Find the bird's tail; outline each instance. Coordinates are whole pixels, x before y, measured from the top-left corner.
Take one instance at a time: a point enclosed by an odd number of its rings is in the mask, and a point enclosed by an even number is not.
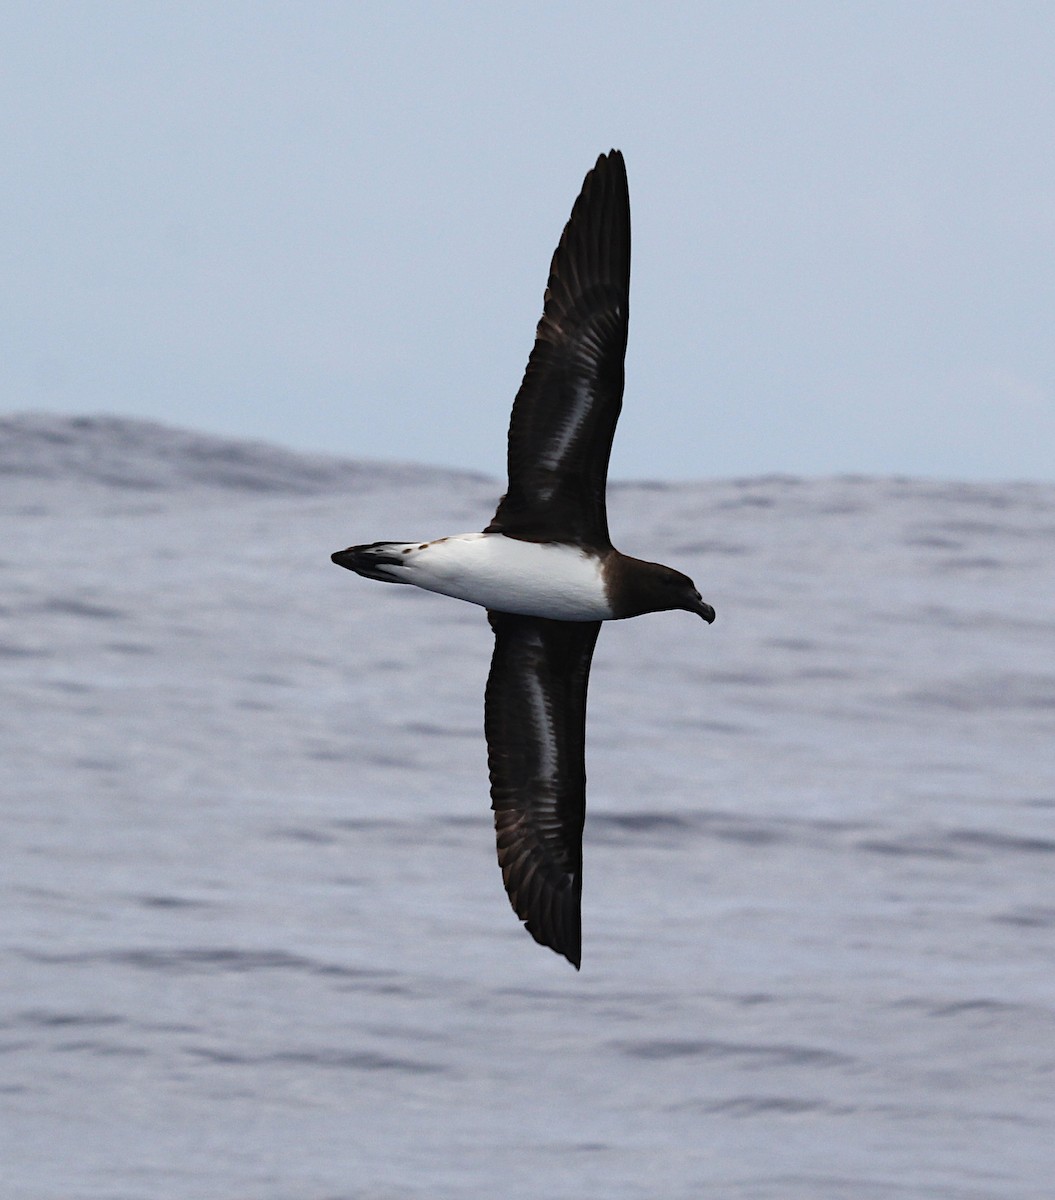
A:
[[[401,566],[404,561],[404,555],[416,547],[417,543],[378,542],[370,544],[355,546],[334,553],[330,556],[334,563],[355,572],[364,577],[385,582],[402,583],[409,582],[390,569]]]

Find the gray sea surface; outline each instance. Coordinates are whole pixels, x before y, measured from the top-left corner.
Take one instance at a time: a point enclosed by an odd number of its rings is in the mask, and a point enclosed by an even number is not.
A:
[[[331,565],[329,552],[357,541],[424,538],[483,527],[501,484],[469,474],[310,457],[117,419],[23,417],[0,420],[0,1195],[6,1200],[527,1200],[688,1200],[1051,1200],[1055,1188],[1055,485],[942,483],[888,478],[764,478],[612,487],[610,521],[621,549],[685,569],[719,613],[713,628],[683,612],[607,625],[599,641],[590,690],[582,973],[534,943],[509,910],[495,859],[481,712],[491,641],[483,611],[445,598],[361,580]]]

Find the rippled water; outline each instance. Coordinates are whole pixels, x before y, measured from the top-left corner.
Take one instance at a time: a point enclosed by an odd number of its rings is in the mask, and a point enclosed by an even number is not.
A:
[[[721,1197],[730,1200],[862,1200],[921,1197],[1049,1200],[1055,1162],[1055,486],[940,484],[888,479],[762,479],[614,489],[610,519],[623,549],[686,569],[719,612],[713,628],[680,613],[606,626],[591,681],[582,974],[533,943],[510,913],[494,858],[480,711],[491,642],[482,611],[434,596],[362,582],[328,563],[328,552],[354,541],[436,535],[481,527],[497,498],[494,482],[432,471],[345,465],[134,424],[43,419],[0,422],[0,788],[5,846],[0,875],[0,1194],[23,1200],[228,1197],[279,1200]]]

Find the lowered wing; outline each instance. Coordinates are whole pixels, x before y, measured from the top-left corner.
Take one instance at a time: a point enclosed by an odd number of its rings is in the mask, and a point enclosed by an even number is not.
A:
[[[511,904],[534,938],[567,958],[578,969],[581,955],[582,834],[585,816],[585,711],[589,669],[601,622],[566,622],[490,611],[488,615],[496,638],[485,700],[485,724],[499,862]]]

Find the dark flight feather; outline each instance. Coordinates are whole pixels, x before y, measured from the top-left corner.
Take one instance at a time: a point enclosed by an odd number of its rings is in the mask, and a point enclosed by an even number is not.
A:
[[[581,955],[582,834],[585,816],[585,713],[589,669],[601,622],[565,622],[489,611],[496,642],[485,697],[485,725],[499,861],[505,886],[515,912],[536,940],[563,955],[578,969]]]
[[[529,540],[575,542],[600,551],[610,547],[605,501],[606,479],[612,441],[621,407],[629,315],[630,215],[626,173],[622,153],[614,150],[600,158],[587,175],[552,260],[543,313],[523,380],[513,407],[508,438],[508,488],[487,531]]]

